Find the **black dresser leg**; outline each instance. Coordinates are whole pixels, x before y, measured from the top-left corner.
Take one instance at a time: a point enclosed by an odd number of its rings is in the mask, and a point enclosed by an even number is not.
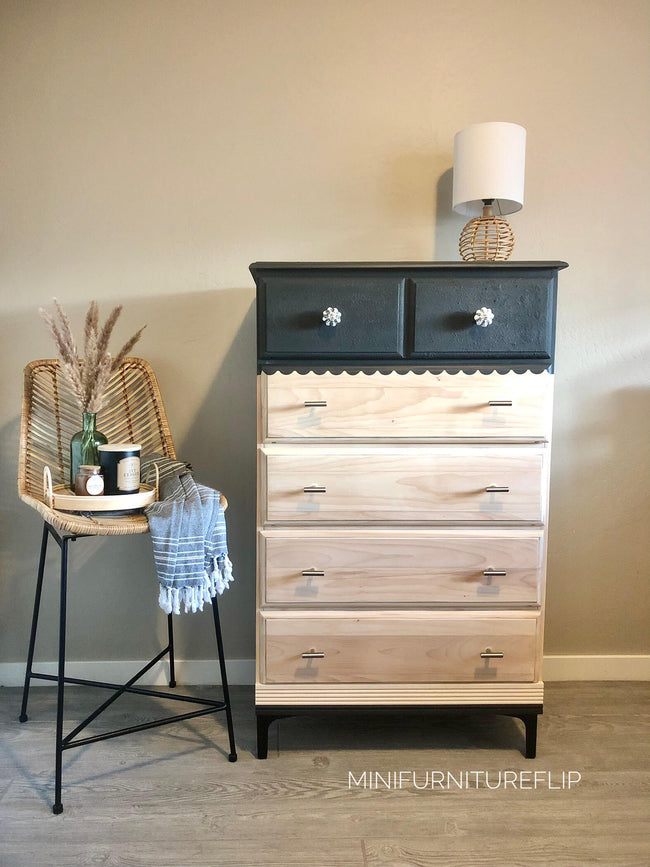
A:
[[[537,714],[523,714],[521,718],[525,726],[525,757],[528,759],[534,759],[536,756],[537,730],[538,716]]]
[[[266,759],[268,755],[268,729],[274,717],[257,712],[257,759]]]

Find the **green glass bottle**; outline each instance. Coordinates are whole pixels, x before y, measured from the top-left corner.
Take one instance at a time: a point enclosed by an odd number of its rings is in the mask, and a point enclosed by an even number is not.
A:
[[[107,437],[96,428],[96,413],[83,412],[83,429],[74,434],[70,442],[70,487],[74,492],[76,474],[81,465],[99,465],[99,457],[98,446],[108,442]]]

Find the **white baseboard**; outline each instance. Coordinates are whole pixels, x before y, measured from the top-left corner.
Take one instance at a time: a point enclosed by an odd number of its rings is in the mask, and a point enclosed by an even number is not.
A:
[[[650,655],[549,655],[544,657],[543,677],[545,681],[650,681]],[[145,661],[71,661],[66,664],[66,676],[106,681],[118,684],[123,683],[145,665]],[[194,685],[211,685],[220,683],[219,667],[216,660],[188,660],[176,659],[176,679],[179,684]],[[227,660],[228,682],[233,685],[253,685],[255,678],[255,661],[251,659]],[[25,673],[25,663],[0,663],[0,686],[9,687],[22,686]],[[168,683],[168,666],[166,662],[160,662],[137,683],[144,686],[159,686]],[[35,664],[34,669],[41,673],[55,675],[57,670],[56,661]],[[52,685],[50,681],[32,680],[32,686]]]
[[[543,666],[543,678],[545,682],[560,681],[650,681],[650,655],[545,655]]]
[[[126,660],[122,661],[71,661],[66,663],[66,676],[99,681],[121,684],[133,677],[134,673],[146,665],[146,660]],[[175,675],[178,684],[193,685],[213,685],[221,683],[218,660],[191,660],[175,659]],[[229,685],[255,684],[255,661],[251,659],[228,660],[226,664]],[[0,663],[0,687],[23,686],[25,674],[25,663]],[[158,663],[136,683],[140,686],[165,686],[169,680],[169,666],[165,660]],[[34,663],[34,671],[50,675],[57,675],[57,665],[55,661]],[[52,682],[47,680],[33,679],[30,686],[52,686]]]

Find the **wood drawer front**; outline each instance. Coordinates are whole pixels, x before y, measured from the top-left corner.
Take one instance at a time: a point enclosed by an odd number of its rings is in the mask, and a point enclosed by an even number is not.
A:
[[[348,613],[327,617],[309,614],[301,617],[263,614],[261,632],[264,651],[263,683],[347,683],[364,682],[385,683],[534,681],[537,622],[536,616],[500,617],[472,616],[464,612],[462,616],[386,613]],[[306,659],[303,654],[317,654]],[[498,656],[481,657],[485,653]]]
[[[395,604],[502,605],[533,605],[541,602],[542,552],[541,532],[520,531],[484,533],[468,529],[463,533],[432,531],[422,533],[382,534],[333,532],[319,535],[277,535],[275,531],[262,532],[260,540],[260,557],[264,602],[271,605]]]
[[[553,356],[556,288],[556,271],[531,273],[521,270],[503,274],[445,272],[415,280],[415,308],[412,358],[516,359],[525,358],[551,361]],[[476,326],[474,313],[481,307],[491,308],[495,316],[492,324],[486,327]]]
[[[262,386],[266,403],[266,434],[267,438],[436,437],[510,437],[549,438],[553,376],[547,373],[467,374],[396,373],[384,374],[376,372],[371,374],[301,374],[297,373],[262,375]]]
[[[530,448],[512,449],[473,447],[455,453],[430,447],[350,447],[270,446],[263,449],[266,478],[266,521],[271,522],[338,522],[393,521],[541,522],[543,513],[543,450]],[[492,492],[491,486],[505,490]]]
[[[334,278],[327,272],[288,269],[268,272],[258,293],[258,358],[287,357],[334,359],[341,357],[397,359],[403,357],[403,279],[397,274],[386,273],[364,274],[342,271]],[[340,325],[328,326],[322,321],[323,311],[330,307],[337,308],[341,314]]]

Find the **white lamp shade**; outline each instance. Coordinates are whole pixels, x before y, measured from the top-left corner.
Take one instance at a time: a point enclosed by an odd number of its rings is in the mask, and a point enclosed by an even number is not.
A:
[[[468,217],[482,216],[484,199],[493,199],[495,215],[517,212],[522,208],[524,201],[525,156],[526,130],[518,124],[502,122],[490,122],[471,125],[455,135],[454,142],[453,210]]]

